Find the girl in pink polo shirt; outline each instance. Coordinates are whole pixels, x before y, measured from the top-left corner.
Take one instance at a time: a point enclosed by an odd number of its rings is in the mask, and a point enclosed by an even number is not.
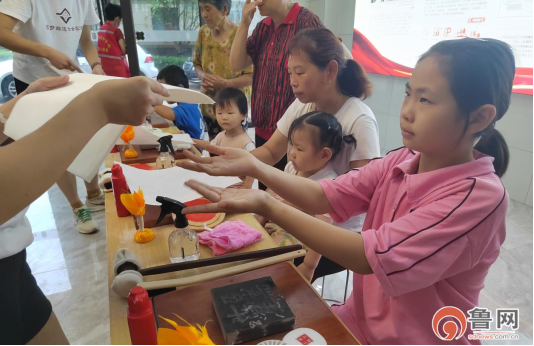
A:
[[[284,174],[258,161],[245,151],[222,148],[210,148],[219,158],[192,158],[196,163],[182,163],[183,167],[216,175],[231,175],[244,174],[257,178],[287,201],[313,214],[329,213],[334,221],[341,222],[355,215],[367,212],[362,234],[351,232],[320,221],[274,199],[262,191],[212,188],[193,181],[187,184],[214,202],[210,205],[188,208],[183,212],[253,212],[265,215],[312,248],[354,272],[354,288],[351,296],[344,305],[333,308],[362,344],[395,344],[480,343],[468,339],[470,328],[458,340],[444,341],[437,337],[432,328],[432,318],[439,309],[446,306],[458,307],[467,317],[467,311],[477,306],[479,295],[490,267],[496,260],[505,237],[505,217],[508,204],[508,196],[500,180],[507,168],[509,157],[507,145],[495,126],[509,107],[515,69],[515,63],[511,48],[500,40],[464,39],[439,42],[420,58],[406,87],[406,97],[399,117],[404,146],[332,181],[326,180],[318,182]]]

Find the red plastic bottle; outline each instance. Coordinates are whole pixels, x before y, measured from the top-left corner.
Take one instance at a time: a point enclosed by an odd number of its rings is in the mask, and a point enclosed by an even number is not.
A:
[[[126,182],[126,180],[121,167],[117,164],[112,165],[112,184],[117,213],[119,217],[129,216],[130,212],[126,209],[122,203],[120,198],[121,194],[125,193],[129,193],[129,188]]]
[[[152,304],[145,289],[137,285],[136,287],[132,288],[128,296],[128,309],[127,316],[130,334],[132,345],[157,345],[157,336],[155,320]]]

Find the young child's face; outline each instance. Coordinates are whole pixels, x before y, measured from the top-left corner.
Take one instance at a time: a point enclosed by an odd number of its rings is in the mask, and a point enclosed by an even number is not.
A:
[[[311,172],[324,168],[330,159],[331,155],[330,149],[319,149],[313,144],[318,135],[318,131],[310,126],[305,124],[304,127],[297,129],[292,133],[289,145],[288,154],[288,159],[294,166],[295,170],[303,172]]]
[[[234,130],[236,128],[242,128],[242,123],[245,119],[246,115],[242,115],[239,110],[235,102],[231,102],[225,107],[220,107],[218,104],[216,107],[216,114],[217,122],[222,129],[226,131]]]
[[[410,149],[427,154],[436,154],[449,152],[455,148],[462,136],[464,121],[459,115],[456,101],[450,90],[449,82],[440,69],[440,60],[435,57],[427,57],[417,65],[406,87],[406,96],[402,105],[400,117],[400,125],[403,138],[403,144]]]

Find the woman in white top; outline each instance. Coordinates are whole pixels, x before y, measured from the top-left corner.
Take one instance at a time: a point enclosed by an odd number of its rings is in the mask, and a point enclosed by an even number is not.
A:
[[[166,89],[156,81],[143,77],[130,78],[99,83],[73,100],[54,117],[32,133],[5,147],[0,148],[0,344],[64,344],[68,342],[54,314],[50,303],[38,286],[26,261],[26,248],[34,241],[31,226],[25,214],[30,204],[54,184],[93,136],[107,123],[138,125],[142,124],[146,116],[154,112],[154,106],[161,105],[164,97],[169,95]],[[4,130],[4,124],[18,100],[25,95],[34,92],[48,90],[68,84],[69,76],[47,78],[33,82],[26,91],[0,107],[0,135]],[[25,159],[20,158],[31,157],[31,164]],[[35,155],[35,148],[39,148],[39,155]]]
[[[288,63],[291,86],[295,95],[296,99],[278,122],[276,131],[267,143],[251,152],[255,156],[262,162],[273,165],[285,155],[288,147],[288,131],[294,120],[314,110],[333,114],[341,125],[344,136],[351,135],[357,140],[356,147],[347,146],[332,162],[333,169],[339,176],[352,169],[364,166],[372,159],[380,156],[378,126],[373,111],[361,101],[372,94],[370,83],[361,65],[352,59],[347,59],[342,44],[331,31],[325,28],[313,28],[299,31],[291,40],[289,46],[290,57]],[[362,215],[349,220],[346,227],[352,230],[361,230],[364,216]],[[326,258],[319,265],[323,270]],[[342,268],[332,269],[334,272]]]
[[[345,57],[342,43],[338,40],[332,32],[324,28],[314,28],[300,31],[294,37],[289,44],[290,57],[288,65],[292,89],[297,99],[292,103],[278,123],[276,132],[267,143],[251,152],[262,162],[273,165],[277,162],[286,154],[288,143],[287,135],[291,123],[297,118],[311,111],[317,110],[333,114],[338,120],[342,126],[344,135],[352,134],[357,140],[356,148],[344,153],[338,157],[333,165],[335,171],[339,174],[343,174],[351,169],[361,167],[374,158],[380,156],[378,133],[378,125],[371,109],[361,101],[370,95],[371,91],[370,83],[361,65],[355,61]]]

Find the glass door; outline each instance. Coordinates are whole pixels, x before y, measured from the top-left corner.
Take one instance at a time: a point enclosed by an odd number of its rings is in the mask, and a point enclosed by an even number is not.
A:
[[[178,65],[184,69],[192,83],[191,87],[198,89],[200,84],[194,73],[191,62],[198,33],[201,23],[201,19],[199,13],[198,0],[114,0],[110,2],[121,5],[123,18],[122,27],[127,47],[128,59],[132,76],[140,75],[155,78],[160,70],[169,65]]]
[[[123,18],[121,28],[124,32],[131,75],[142,75],[155,78],[161,69],[170,65],[177,65],[183,68],[190,82],[190,89],[200,90],[200,81],[195,74],[193,63],[194,51],[199,29],[204,23],[199,10],[199,0],[111,0],[112,3],[121,5]],[[235,23],[239,24],[241,20],[241,13],[245,0],[231,0],[230,19]],[[258,12],[248,33],[250,34],[256,25],[261,19]],[[110,0],[96,0],[101,2],[102,10]],[[137,70],[132,66],[140,66]]]

